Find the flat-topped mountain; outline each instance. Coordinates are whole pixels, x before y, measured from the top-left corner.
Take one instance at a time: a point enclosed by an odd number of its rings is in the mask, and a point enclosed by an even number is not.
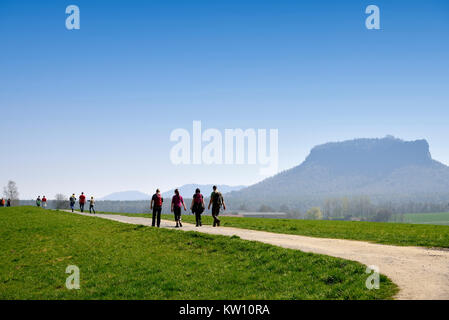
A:
[[[431,166],[433,162],[430,153],[428,144],[426,140],[404,141],[390,137],[382,139],[359,139],[341,142],[336,142],[328,143],[314,147],[303,164],[308,164],[325,167],[337,174],[350,174],[359,173],[369,175],[387,173],[399,168],[407,166]]]
[[[336,196],[364,195],[387,198],[392,196],[419,197],[433,197],[444,194],[449,194],[449,167],[432,159],[429,149],[429,145],[426,140],[406,141],[388,136],[380,139],[358,139],[340,142],[332,142],[314,147],[304,162],[300,165],[271,177],[238,192],[233,192],[228,195],[237,200],[250,199],[257,200],[272,199],[280,202],[285,201],[291,203],[291,199],[310,198],[319,199]]]

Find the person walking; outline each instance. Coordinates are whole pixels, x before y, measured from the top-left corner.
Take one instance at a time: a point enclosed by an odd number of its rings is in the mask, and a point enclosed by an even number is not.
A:
[[[0,200],[0,207],[4,207],[5,203],[5,201],[2,197]]]
[[[155,194],[152,197],[150,205],[150,210],[153,210],[152,217],[152,225],[154,228],[156,224],[158,228],[159,227],[160,227],[161,214],[162,210],[163,199],[160,193],[160,189],[157,189]]]
[[[176,228],[181,227],[182,227],[181,218],[181,206],[183,206],[184,210],[185,211],[186,211],[186,207],[184,201],[182,197],[179,193],[179,189],[175,189],[175,194],[172,198],[171,206],[171,210],[174,214],[175,219],[176,223]]]
[[[39,207],[41,206],[41,199],[39,195],[38,198],[36,200],[36,206]]]
[[[95,201],[93,196],[92,195],[89,201],[89,212],[92,213],[92,210],[94,214],[96,214],[94,206],[95,205]]]
[[[193,196],[191,205],[190,209],[195,215],[196,223],[196,227],[202,226],[201,218],[201,214],[202,214],[205,208],[204,199],[202,194],[201,193],[199,188],[197,188],[194,195]]]
[[[216,186],[213,186],[213,191],[211,194],[208,208],[209,210],[212,204],[212,216],[214,220],[213,223],[213,227],[220,226],[220,221],[218,218],[221,206],[223,206],[223,210],[226,210],[226,207],[222,194],[218,191]]]
[[[45,194],[42,199],[42,208],[44,208],[44,210],[47,206],[47,200],[45,196]]]
[[[86,198],[83,192],[82,192],[80,196],[79,197],[79,201],[80,211],[83,212],[84,212],[84,207],[86,200]]]
[[[6,205],[7,207],[11,207],[11,199],[8,199]]]
[[[71,209],[73,213],[74,212],[74,208],[76,201],[76,199],[75,194],[71,194],[73,195],[69,198],[70,206]]]

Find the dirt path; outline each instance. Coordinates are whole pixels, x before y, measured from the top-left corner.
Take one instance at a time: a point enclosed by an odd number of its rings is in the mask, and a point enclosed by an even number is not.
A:
[[[191,224],[183,223],[184,227],[179,229],[186,231],[197,231],[210,234],[230,236],[235,235],[246,240],[258,241],[286,248],[327,255],[355,261],[368,265],[378,266],[380,272],[388,277],[399,286],[400,291],[396,298],[401,299],[449,299],[449,250],[441,249],[431,249],[419,247],[406,247],[376,244],[359,241],[319,238],[251,230],[227,227],[214,228],[210,226],[205,226],[198,228]],[[145,218],[103,214],[95,215],[95,216],[115,221],[132,224],[151,225],[151,219]],[[174,221],[162,220],[161,227],[168,228],[174,228]],[[81,215],[92,216],[85,213]]]

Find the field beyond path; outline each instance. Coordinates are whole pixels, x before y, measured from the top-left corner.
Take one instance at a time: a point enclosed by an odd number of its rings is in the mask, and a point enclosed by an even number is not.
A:
[[[321,254],[356,261],[366,265],[374,265],[379,267],[379,272],[389,277],[401,289],[395,299],[449,299],[449,250],[436,248],[407,247],[377,244],[360,241],[335,239],[318,238],[243,229],[227,227],[214,228],[210,226],[205,226],[198,228],[191,224],[183,223],[184,227],[179,230],[186,231],[196,231],[215,235],[236,236],[246,240],[257,241],[286,248]],[[97,217],[125,223],[151,226],[151,219],[110,214],[98,214]],[[175,222],[162,219],[161,228],[174,228]],[[88,214],[82,215],[93,216]]]

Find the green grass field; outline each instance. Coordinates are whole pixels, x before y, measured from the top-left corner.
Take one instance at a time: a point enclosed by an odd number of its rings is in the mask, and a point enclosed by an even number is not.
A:
[[[0,299],[390,299],[397,291],[397,287],[385,277],[381,276],[380,290],[369,290],[364,286],[367,276],[364,266],[358,263],[321,255],[313,254],[242,240],[237,237],[212,236],[194,232],[187,232],[124,224],[99,218],[86,217],[59,211],[53,211],[30,207],[0,208]],[[80,290],[68,290],[65,286],[66,276],[65,270],[68,265],[77,265],[80,270]]]
[[[423,224],[429,224],[448,225],[449,227],[449,212],[445,212],[443,213],[434,213],[412,214],[404,214],[404,219],[406,223]]]
[[[388,223],[345,221],[311,220],[283,219],[251,218],[229,217],[220,217],[222,226],[242,228],[280,233],[300,235],[316,237],[344,239],[367,241],[376,243],[406,246],[414,246],[437,247],[449,248],[449,226],[439,225],[412,224],[402,223]],[[183,221],[188,222],[195,223],[195,219],[193,215],[183,214]],[[212,224],[212,216],[205,215],[203,218],[203,224]],[[127,214],[119,213],[122,215],[152,217],[148,214]],[[167,214],[162,218],[173,220],[173,215]]]

